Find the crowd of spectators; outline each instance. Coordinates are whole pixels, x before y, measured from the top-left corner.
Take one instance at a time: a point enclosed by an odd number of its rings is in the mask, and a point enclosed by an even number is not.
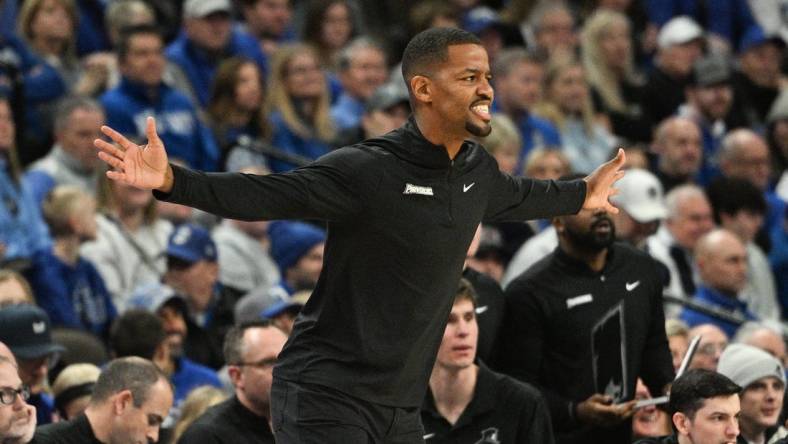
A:
[[[110,442],[110,437],[178,443],[273,442],[268,411],[272,366],[322,270],[326,228],[317,221],[236,221],[155,200],[151,194],[107,179],[93,144],[105,123],[136,142],[144,142],[146,118],[152,115],[173,163],[207,172],[286,173],[340,147],[385,134],[408,121],[411,105],[400,71],[401,51],[411,36],[430,27],[460,27],[477,35],[488,52],[494,90],[491,135],[479,139],[505,173],[542,179],[581,178],[624,147],[628,171],[612,200],[621,212],[480,225],[471,247],[422,410],[426,442],[555,443],[705,442],[736,438],[743,443],[774,443],[788,435],[784,402],[788,316],[788,0],[0,0],[0,442]],[[694,337],[701,340],[669,402],[640,408],[635,401],[666,395]],[[718,406],[717,429],[703,424],[706,406]]]

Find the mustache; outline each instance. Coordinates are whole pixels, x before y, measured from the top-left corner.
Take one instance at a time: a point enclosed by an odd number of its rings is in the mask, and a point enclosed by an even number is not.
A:
[[[472,101],[471,107],[475,106],[479,104],[490,104],[492,101],[492,97],[485,95],[480,95],[478,99],[473,102]]]
[[[606,215],[602,215],[595,217],[595,220],[591,223],[590,228],[593,229],[597,228],[598,226],[604,222],[606,222],[612,226],[613,225],[613,221],[612,220],[609,216],[605,214]]]

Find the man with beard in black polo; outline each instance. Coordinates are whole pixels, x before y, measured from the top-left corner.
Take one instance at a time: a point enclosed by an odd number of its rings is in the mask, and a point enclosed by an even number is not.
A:
[[[605,211],[581,211],[578,215],[553,218],[559,238],[558,248],[511,283],[506,290],[506,308],[500,337],[508,338],[500,343],[497,369],[518,379],[533,384],[542,391],[550,411],[557,443],[597,443],[614,444],[631,442],[631,417],[635,410],[634,394],[637,378],[642,378],[654,396],[660,395],[673,377],[671,358],[665,333],[662,303],[662,281],[655,261],[646,254],[622,243],[615,243],[615,226]]]

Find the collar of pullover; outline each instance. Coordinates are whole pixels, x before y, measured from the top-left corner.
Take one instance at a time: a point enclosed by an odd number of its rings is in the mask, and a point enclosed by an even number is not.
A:
[[[446,148],[441,145],[435,145],[425,138],[416,124],[415,118],[411,115],[407,122],[400,128],[373,141],[383,144],[396,156],[408,162],[430,169],[445,169],[452,166],[452,161],[449,157]],[[467,162],[473,142],[466,140],[463,144],[454,160],[454,166],[460,166]]]

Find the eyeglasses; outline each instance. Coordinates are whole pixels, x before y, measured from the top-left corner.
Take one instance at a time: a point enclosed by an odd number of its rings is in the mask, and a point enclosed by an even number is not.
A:
[[[728,345],[727,343],[708,343],[701,346],[699,346],[696,353],[705,355],[712,356],[718,353],[722,353]]]
[[[21,397],[23,401],[27,401],[30,396],[30,388],[24,385],[17,389],[9,387],[4,387],[0,388],[0,404],[6,405],[10,405],[14,404],[17,394]]]
[[[263,368],[270,367],[275,365],[277,361],[277,357],[268,358],[262,359],[256,362],[240,362],[233,365],[240,366],[248,366],[252,367]]]

